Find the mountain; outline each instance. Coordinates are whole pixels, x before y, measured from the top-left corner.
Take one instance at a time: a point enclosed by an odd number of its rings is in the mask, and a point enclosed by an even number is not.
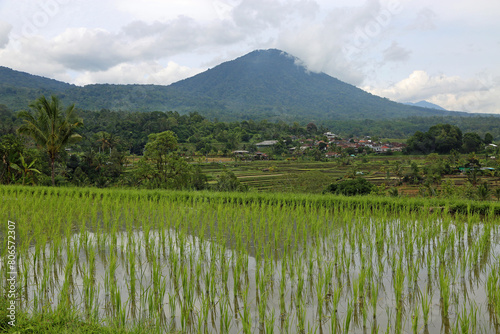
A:
[[[46,89],[50,91],[58,92],[62,92],[69,88],[74,87],[73,85],[52,79],[50,79],[40,76],[32,75],[27,73],[16,71],[6,67],[0,66],[0,86],[8,86],[21,88],[42,89]]]
[[[438,105],[425,101],[418,101],[420,102],[413,103],[409,102],[405,102],[404,104],[414,106],[425,108],[440,110],[445,111],[447,110]]]
[[[465,114],[406,105],[394,102],[368,93],[356,87],[343,82],[324,73],[311,72],[296,58],[280,50],[271,49],[255,51],[231,61],[225,62],[213,68],[192,77],[167,86],[153,85],[118,85],[102,84],[80,87],[4,68],[0,72],[0,102],[15,110],[25,108],[33,100],[42,94],[56,94],[66,103],[75,103],[78,108],[92,110],[108,109],[113,110],[152,111],[176,110],[181,113],[196,111],[207,117],[226,121],[254,119],[314,122],[329,120],[376,119],[399,118],[414,116],[456,115]]]
[[[28,104],[40,96],[43,95],[57,94],[58,95],[70,88],[75,86],[70,84],[47,78],[13,70],[6,67],[0,66],[0,104],[4,104],[11,109],[16,110],[27,108]]]
[[[239,119],[245,119],[248,115],[261,114],[263,118],[293,120],[298,118],[316,120],[331,119],[360,119],[397,118],[409,116],[443,115],[443,112],[400,104],[368,93],[356,87],[343,82],[324,73],[309,72],[300,60],[280,50],[272,49],[269,50],[258,50],[231,61],[226,62],[190,78],[175,83],[170,86],[187,95],[200,96],[223,103],[226,109]]]

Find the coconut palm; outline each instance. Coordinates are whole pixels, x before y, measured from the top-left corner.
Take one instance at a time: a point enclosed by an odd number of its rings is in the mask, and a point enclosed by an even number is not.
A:
[[[56,96],[51,96],[50,100],[46,100],[45,96],[42,96],[29,105],[31,111],[24,111],[20,112],[19,117],[23,118],[24,122],[18,131],[33,138],[37,145],[41,146],[47,153],[50,160],[52,185],[55,185],[55,161],[59,153],[67,145],[80,140],[81,136],[75,133],[76,129],[84,123],[81,119],[76,118],[74,104],[63,110],[59,100]]]
[[[110,148],[109,149],[111,155],[111,151],[120,141],[119,137],[104,131],[101,131],[96,134],[97,139],[96,142],[100,143],[100,149],[102,149],[102,153],[104,153],[106,148]]]

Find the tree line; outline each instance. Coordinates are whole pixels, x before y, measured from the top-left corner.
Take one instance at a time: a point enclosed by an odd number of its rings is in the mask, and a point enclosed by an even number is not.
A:
[[[456,126],[448,124],[438,124],[433,126],[426,132],[417,131],[415,134],[408,138],[405,150],[406,153],[420,154],[428,154],[433,153],[444,154],[448,154],[453,151],[468,153],[483,151],[486,145],[492,144],[493,140],[492,134],[486,133],[483,139],[477,132],[468,132],[462,135],[462,131]]]
[[[64,108],[56,95],[49,98],[43,96],[29,105],[30,109],[14,115],[4,108],[0,108],[2,123],[0,130],[0,183],[5,184],[16,183],[54,185],[58,184],[89,185],[104,187],[113,185],[173,188],[178,189],[202,189],[208,187],[207,178],[198,167],[188,163],[188,158],[194,154],[228,154],[238,148],[256,150],[255,143],[267,139],[278,139],[287,134],[314,136],[325,130],[315,126],[301,126],[297,123],[292,124],[248,121],[236,122],[210,122],[196,112],[183,115],[176,112],[113,112],[108,110],[92,111],[77,111],[74,105]],[[244,189],[228,170],[217,179],[212,188],[229,190]],[[130,156],[137,156],[136,160],[128,161]],[[135,168],[127,168],[131,163]]]
[[[299,137],[306,138],[324,139],[322,134],[329,129],[311,122],[307,124],[247,120],[239,122],[210,121],[197,113],[181,114],[177,112],[117,112],[108,110],[92,111],[78,110],[73,104],[65,108],[56,96],[48,98],[42,96],[30,104],[28,110],[15,114],[0,104],[0,184],[14,183],[52,185],[126,186],[203,189],[208,187],[207,178],[196,165],[188,163],[192,154],[207,155],[229,155],[232,150],[240,149],[255,151],[257,142],[272,139],[278,139],[278,143],[270,152],[279,156],[288,154],[288,148],[297,145]],[[453,150],[467,152],[480,150],[494,139],[489,132],[482,138],[472,132],[463,134],[457,126],[446,124],[432,126],[426,133],[417,131],[408,141],[407,153],[447,153]],[[234,176],[228,170],[216,180],[211,187],[218,189],[243,189]],[[311,151],[323,158],[324,153],[319,149]]]

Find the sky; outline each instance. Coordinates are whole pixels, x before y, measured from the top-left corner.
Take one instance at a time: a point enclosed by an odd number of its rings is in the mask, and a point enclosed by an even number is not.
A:
[[[277,48],[301,59],[311,72],[323,72],[374,94],[399,102],[416,102],[425,100],[451,110],[479,113],[500,113],[500,1],[486,0],[197,0],[0,0],[0,65],[78,85],[101,83],[132,84],[169,84],[196,74],[257,49]]]

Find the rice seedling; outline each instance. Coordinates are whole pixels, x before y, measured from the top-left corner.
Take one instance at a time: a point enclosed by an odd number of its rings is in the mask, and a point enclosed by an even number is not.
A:
[[[424,326],[427,326],[429,322],[429,315],[431,303],[431,301],[430,297],[426,291],[422,293],[421,294],[421,305],[423,318],[424,322]]]
[[[448,318],[449,309],[450,297],[449,280],[448,275],[443,267],[440,267],[439,272],[439,284],[442,308],[442,313],[444,318]]]
[[[486,215],[473,214],[473,205],[464,206],[470,213],[450,215],[447,210],[429,215],[430,200],[358,198],[247,193],[243,194],[199,193],[136,190],[54,189],[19,187],[0,187],[0,198],[23,198],[22,206],[19,200],[7,200],[0,210],[2,219],[18,219],[18,285],[22,293],[19,301],[28,314],[72,311],[81,313],[83,319],[124,329],[134,328],[140,324],[155,332],[220,332],[229,333],[274,332],[276,319],[281,332],[366,332],[419,332],[421,324],[430,333],[442,323],[452,320],[449,330],[480,332],[489,325],[490,318],[477,310],[488,309],[496,324],[500,323],[499,263],[500,247],[498,222],[491,208]],[[2,237],[0,271],[5,288],[7,245]],[[433,288],[439,289],[440,303],[433,299]],[[451,208],[458,204],[451,202],[443,205]],[[5,226],[0,226],[0,235],[5,235]],[[371,323],[368,316],[373,311]]]
[[[351,325],[352,317],[354,309],[352,301],[350,302],[349,302],[347,306],[347,310],[345,319],[344,324],[344,333],[349,333],[349,330]]]

